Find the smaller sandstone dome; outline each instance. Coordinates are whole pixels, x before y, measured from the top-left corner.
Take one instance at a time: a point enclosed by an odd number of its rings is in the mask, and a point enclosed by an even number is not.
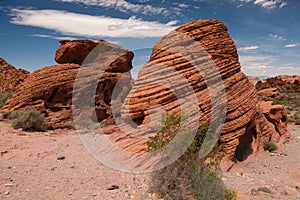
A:
[[[128,91],[131,89],[131,80],[130,70],[132,66],[133,53],[115,45],[109,43],[102,40],[97,42],[86,40],[76,40],[74,41],[64,40],[57,51],[56,60],[61,63],[53,66],[48,66],[37,70],[31,73],[14,95],[8,100],[6,104],[1,110],[1,112],[12,111],[16,110],[23,111],[31,109],[35,109],[45,114],[48,127],[54,129],[64,127],[73,120],[72,109],[73,86],[77,77],[78,73],[82,66],[80,65],[88,54],[98,45],[106,52],[106,56],[115,58],[105,66],[105,71],[101,77],[97,70],[89,70],[87,76],[80,77],[84,80],[80,86],[80,92],[84,93],[88,90],[91,84],[91,75],[96,77],[96,82],[92,84],[98,85],[97,90],[93,91],[95,95],[95,107],[92,107],[98,118],[94,120],[101,122],[106,119],[106,124],[114,124],[110,104],[112,93],[115,86],[119,79],[127,80],[126,87]],[[89,63],[92,69],[97,69],[102,55],[95,55],[93,63]],[[126,91],[123,95],[127,96]],[[87,64],[84,68],[88,68]]]

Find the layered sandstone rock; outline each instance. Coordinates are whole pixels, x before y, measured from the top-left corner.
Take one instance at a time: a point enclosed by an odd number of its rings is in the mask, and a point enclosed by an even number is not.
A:
[[[35,109],[45,114],[48,127],[54,129],[64,127],[69,123],[73,122],[72,107],[72,102],[73,86],[81,66],[73,63],[81,63],[86,55],[87,52],[92,50],[92,44],[99,44],[101,43],[107,53],[108,58],[111,52],[120,50],[121,48],[103,41],[97,43],[90,41],[77,41],[63,41],[61,46],[58,51],[65,48],[65,56],[62,52],[61,58],[67,58],[63,61],[71,63],[60,64],[39,69],[29,75],[17,92],[11,97],[1,111],[12,111],[16,110],[21,111]],[[127,53],[110,62],[106,62],[105,71],[101,74],[97,73],[98,67],[97,63],[103,63],[103,60],[99,60],[97,54],[90,56],[91,66],[84,65],[83,67],[87,69],[89,74],[95,75],[95,79],[93,83],[96,87],[93,93],[94,104],[91,112],[95,112],[95,118],[86,120],[92,120],[106,124],[114,124],[110,104],[112,93],[115,86],[121,77],[127,80],[126,85],[128,92],[131,88],[131,77],[129,71],[132,67],[131,63],[133,56],[132,51]],[[83,95],[89,91],[91,77],[89,75],[87,84],[81,82],[80,91]],[[124,98],[128,94],[119,94],[120,98]],[[87,103],[87,98],[85,95],[82,102]],[[99,52],[101,56],[103,51]],[[71,49],[66,48],[67,45]],[[80,61],[75,59],[80,58]],[[78,100],[75,97],[74,101]]]
[[[29,72],[23,69],[17,69],[8,63],[2,58],[0,58],[0,91],[2,90],[9,91],[13,91],[17,90],[17,87],[26,79],[29,74]]]
[[[150,128],[145,130],[145,126],[149,126],[156,118],[151,112],[157,113],[160,107],[169,113],[178,113],[182,111],[186,114],[191,114],[189,120],[193,121],[210,122],[214,131],[222,129],[219,141],[228,159],[243,161],[252,153],[258,151],[265,141],[271,139],[277,141],[279,136],[285,133],[271,127],[268,121],[258,105],[257,94],[255,88],[241,70],[236,47],[229,34],[225,25],[217,20],[199,20],[183,25],[160,40],[153,49],[150,59],[143,67],[130,94],[126,99],[122,111],[122,116],[126,123],[132,119],[132,126],[135,130],[120,126],[122,130],[136,137],[130,137],[126,134],[116,134],[111,136],[111,140],[117,141],[122,147],[129,151],[132,147],[134,152],[142,152],[147,140],[141,137],[151,133]],[[224,125],[217,122],[221,120],[225,111]],[[200,111],[197,115],[193,114],[196,109]],[[196,99],[196,106],[190,103]],[[181,98],[176,98],[178,93]],[[225,93],[221,92],[223,87]]]
[[[72,90],[73,85],[77,72],[79,69],[79,65],[75,64],[64,64],[60,65],[56,65],[47,67],[37,70],[29,75],[22,85],[11,98],[7,101],[6,105],[2,109],[2,111],[23,111],[31,109],[35,109],[41,112],[46,114],[47,119],[47,123],[53,128],[60,127],[62,123],[70,121],[72,114],[71,108]]]
[[[300,76],[293,76],[282,75],[278,76],[266,79],[267,80],[260,81],[256,84],[256,88],[258,91],[269,88],[278,88],[276,89],[280,92],[286,92],[284,91],[291,92],[300,92]]]
[[[282,97],[277,89],[278,88],[266,88],[268,89],[264,89],[257,92],[260,97],[262,97],[274,99],[281,99]]]
[[[265,102],[260,102],[259,104],[261,109],[263,113],[267,119],[269,123],[269,126],[272,127],[273,131],[279,133],[279,135],[273,135],[273,137],[279,136],[274,140],[279,140],[281,136],[282,136],[286,135],[287,131],[287,127],[288,119],[287,113],[284,106],[282,105],[273,105],[273,103],[272,101],[269,101]]]
[[[57,49],[55,57],[55,61],[60,64],[71,63],[73,63],[81,65],[84,60],[88,55],[99,43],[103,42],[103,40],[98,41],[96,42],[88,40],[64,40],[60,41],[61,46]]]
[[[248,78],[253,85],[256,85],[258,81],[259,83],[260,79],[261,78],[256,77],[248,76]]]

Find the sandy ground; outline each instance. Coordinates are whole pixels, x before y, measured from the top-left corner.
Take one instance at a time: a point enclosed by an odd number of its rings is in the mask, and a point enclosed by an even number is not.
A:
[[[292,138],[283,143],[275,153],[263,152],[258,155],[253,156],[246,161],[235,165],[233,167],[229,172],[223,172],[222,177],[229,187],[238,190],[238,199],[253,200],[300,200],[300,127],[295,125],[289,124],[289,130],[292,136]]]
[[[135,175],[114,170],[102,164],[89,154],[82,144],[76,131],[49,131],[45,133],[40,133],[34,132],[30,133],[12,129],[9,121],[0,121],[0,199],[21,199],[32,200],[41,199],[54,199],[58,200],[63,199],[98,199],[102,200],[115,199],[119,200],[126,199],[138,199],[142,200],[151,199],[157,199],[147,192],[147,182],[144,182],[145,175]],[[300,136],[299,127],[295,126],[290,126],[293,138],[279,149],[276,153],[270,153],[266,152],[259,155],[244,163],[240,163],[234,166],[230,172],[223,172],[222,177],[228,186],[237,190],[240,199],[250,200],[263,199],[300,199]],[[110,190],[113,185],[118,186],[118,189]]]

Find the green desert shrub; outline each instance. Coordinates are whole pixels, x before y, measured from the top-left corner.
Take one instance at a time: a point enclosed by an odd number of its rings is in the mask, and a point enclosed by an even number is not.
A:
[[[90,130],[95,130],[101,128],[105,127],[104,126],[104,125],[98,122],[94,122],[91,120],[83,120],[81,124],[82,126]]]
[[[300,93],[284,92],[282,93],[281,94],[282,98],[281,99],[277,99],[273,101],[274,104],[278,104],[285,105],[286,109],[290,111],[298,111],[300,107]]]
[[[13,126],[15,129],[22,128],[22,130],[27,131],[46,131],[46,127],[44,123],[45,116],[41,113],[40,112],[33,109],[32,110],[28,110],[20,114],[14,119],[13,120]]]
[[[2,113],[3,118],[6,119],[12,120],[18,117],[20,114],[18,111],[13,111],[11,112],[6,112]]]
[[[74,123],[68,123],[66,126],[67,128],[72,130],[76,130],[76,127]]]
[[[8,98],[9,99],[14,93],[15,92],[4,91],[0,91],[0,108],[2,108],[5,104]]]
[[[271,141],[268,141],[264,143],[264,150],[269,151],[270,152],[275,151],[279,148],[278,147],[275,143]]]
[[[192,143],[186,152],[178,159],[176,161],[162,169],[152,172],[150,184],[149,188],[152,193],[155,193],[166,200],[180,200],[185,199],[208,200],[222,199],[227,200],[237,199],[237,195],[235,191],[228,189],[218,175],[217,170],[222,157],[219,151],[220,149],[217,144],[210,154],[204,159],[200,159],[197,153],[198,153],[205,138],[205,136],[208,130],[208,123],[204,123],[198,131]],[[153,137],[149,137],[148,147],[147,151],[152,152],[157,150],[167,145],[176,135],[178,131],[180,119],[184,119],[179,115],[170,114],[165,116],[159,133]]]

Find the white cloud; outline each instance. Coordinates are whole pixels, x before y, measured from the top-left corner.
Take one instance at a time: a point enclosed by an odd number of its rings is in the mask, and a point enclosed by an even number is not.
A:
[[[290,48],[299,46],[299,44],[288,44],[284,46],[286,48]]]
[[[253,3],[254,5],[258,5],[262,7],[263,8],[271,9],[276,8],[280,8],[278,9],[282,8],[287,5],[287,2],[286,2],[282,0],[238,0],[243,4],[239,5],[241,6],[245,3]]]
[[[60,40],[75,40],[79,38],[71,37],[65,37],[57,36],[42,34],[33,34],[28,36],[38,37],[45,38],[50,38]]]
[[[268,76],[287,75],[295,75],[300,74],[300,65],[295,63],[291,64],[282,65],[278,64],[279,59],[277,56],[267,55],[246,55],[244,56],[240,56],[240,60],[243,72],[248,75],[251,76],[257,76],[255,77],[264,76]]]
[[[162,24],[158,22],[143,21],[143,20],[132,17],[128,19],[123,19],[100,16],[94,16],[57,10],[40,10],[12,9],[11,17],[12,15],[11,23],[19,25],[24,25],[48,29],[67,35],[73,36],[96,37],[109,37],[113,38],[115,37],[124,38],[128,37],[135,38],[156,37],[160,37],[165,35],[176,28],[175,25],[177,21],[172,21],[166,24]]]
[[[245,51],[256,50],[260,48],[259,46],[246,46],[248,47],[243,47],[237,49],[240,51]]]
[[[276,56],[264,55],[244,55],[246,56],[241,55],[240,58],[240,60],[242,67],[243,68],[247,70],[259,70],[269,68],[274,65],[275,62],[279,60],[278,59]]]
[[[287,4],[287,2],[282,2],[279,7],[280,8],[282,8],[286,6]]]
[[[108,8],[113,8],[119,11],[123,12],[127,12],[129,11],[134,13],[151,14],[156,14],[154,15],[161,14],[168,14],[168,10],[164,8],[154,7],[150,5],[136,4],[128,2],[124,0],[55,0],[59,2],[78,3],[82,3],[86,5],[92,6],[96,6]]]
[[[284,36],[273,34],[272,33],[268,35],[270,36],[270,37],[277,40],[285,41],[287,39],[283,37]]]
[[[185,8],[190,7],[186,4],[180,3],[182,4],[178,4],[178,6],[182,8]]]

